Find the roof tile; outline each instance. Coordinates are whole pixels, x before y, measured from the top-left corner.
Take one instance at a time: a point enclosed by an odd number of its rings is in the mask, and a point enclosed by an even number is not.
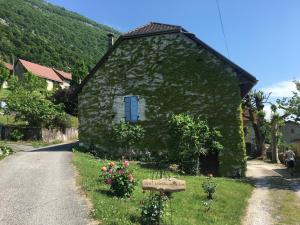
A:
[[[54,70],[48,67],[33,63],[25,60],[19,59],[20,63],[24,66],[26,70],[40,77],[45,78],[49,80],[56,81],[61,83],[62,81],[62,80],[54,71]]]
[[[175,31],[186,31],[185,29],[180,26],[167,24],[152,22],[149,23],[149,24],[139,27],[122,35],[126,37],[129,36],[141,35],[167,31],[169,32],[174,30]]]
[[[72,73],[65,72],[60,70],[54,69],[55,72],[59,75],[65,79],[70,80],[72,80]]]

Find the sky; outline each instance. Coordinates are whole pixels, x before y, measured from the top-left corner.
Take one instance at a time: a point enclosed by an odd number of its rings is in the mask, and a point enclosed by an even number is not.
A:
[[[300,0],[218,0],[225,32],[226,39],[228,46],[229,52],[226,51],[226,47],[221,27],[216,0],[115,0],[111,1],[97,0],[48,0],[48,2],[61,6],[69,10],[76,12],[102,24],[108,25],[122,32],[126,32],[151,21],[180,25],[195,35],[200,39],[221,53],[256,77],[259,81],[254,89],[261,89],[268,92],[272,92],[272,98],[288,97],[295,88],[292,81],[300,78]]]

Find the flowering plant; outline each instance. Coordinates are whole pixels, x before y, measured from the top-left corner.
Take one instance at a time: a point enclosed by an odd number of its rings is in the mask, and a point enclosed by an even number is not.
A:
[[[114,194],[115,195],[119,197],[129,197],[131,196],[136,184],[136,182],[131,170],[129,168],[129,163],[128,161],[124,161],[122,162],[117,164],[113,162],[111,162],[106,166],[101,167],[102,172],[101,176],[106,184],[111,186],[110,187],[110,188]]]
[[[208,174],[208,178],[207,179],[202,185],[203,190],[207,193],[207,198],[209,199],[213,199],[213,195],[215,194],[217,185],[214,181],[213,179],[213,175],[212,174]]]
[[[154,194],[151,194],[148,198],[141,202],[142,204],[140,208],[141,212],[141,224],[144,225],[156,225],[160,224],[160,221],[163,216],[165,212],[166,204],[165,204],[168,199],[168,197],[162,192]]]

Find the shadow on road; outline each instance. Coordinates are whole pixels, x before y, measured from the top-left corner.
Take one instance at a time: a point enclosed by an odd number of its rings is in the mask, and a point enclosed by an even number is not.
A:
[[[74,147],[79,143],[77,142],[73,142],[71,143],[61,144],[57,145],[49,146],[38,148],[28,151],[25,152],[29,152],[32,153],[37,152],[50,152],[67,151],[71,151],[73,147]]]

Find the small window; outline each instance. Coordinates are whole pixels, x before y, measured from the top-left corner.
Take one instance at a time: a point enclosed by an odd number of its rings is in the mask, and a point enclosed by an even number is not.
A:
[[[136,96],[129,96],[124,98],[125,106],[125,121],[128,122],[137,122],[139,117],[138,112],[138,97]]]

